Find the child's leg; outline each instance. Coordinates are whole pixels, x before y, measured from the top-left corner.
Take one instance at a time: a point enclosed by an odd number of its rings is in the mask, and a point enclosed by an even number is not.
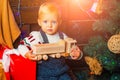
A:
[[[50,77],[43,77],[41,76],[37,77],[37,80],[72,80],[70,76],[68,74],[64,74],[60,76]]]
[[[61,75],[58,80],[72,80],[70,76],[66,73],[66,74]]]

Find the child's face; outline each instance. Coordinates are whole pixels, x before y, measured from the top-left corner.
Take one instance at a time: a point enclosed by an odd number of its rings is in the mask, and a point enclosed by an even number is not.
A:
[[[50,35],[52,35],[56,33],[58,29],[59,24],[58,17],[55,13],[45,13],[43,14],[41,19],[38,19],[38,22],[41,27],[42,30],[46,33]]]

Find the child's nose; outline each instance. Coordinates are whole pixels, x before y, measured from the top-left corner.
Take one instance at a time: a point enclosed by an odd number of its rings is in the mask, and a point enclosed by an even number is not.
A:
[[[52,27],[52,23],[51,22],[47,25],[50,27]]]

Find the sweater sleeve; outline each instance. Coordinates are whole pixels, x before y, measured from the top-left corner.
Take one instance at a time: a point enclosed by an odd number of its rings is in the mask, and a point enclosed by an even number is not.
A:
[[[18,50],[23,57],[25,57],[25,55],[28,51],[32,49],[31,47],[36,44],[39,44],[43,42],[43,40],[39,31],[34,31],[30,33],[28,37],[25,37],[22,41],[21,39],[20,43],[18,47]]]
[[[68,38],[68,36],[64,33],[63,32],[64,39]]]
[[[20,54],[24,57],[25,57],[25,55],[29,50],[27,46],[21,44],[18,46],[18,50]]]

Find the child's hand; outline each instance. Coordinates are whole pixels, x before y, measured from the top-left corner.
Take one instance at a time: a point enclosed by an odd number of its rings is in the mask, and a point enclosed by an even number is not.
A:
[[[73,60],[80,59],[78,58],[82,55],[80,54],[81,52],[78,46],[74,46],[71,51],[70,55]]]
[[[32,53],[34,51],[32,50],[28,51],[25,55],[25,57],[31,60],[37,60],[37,59],[36,55]]]

